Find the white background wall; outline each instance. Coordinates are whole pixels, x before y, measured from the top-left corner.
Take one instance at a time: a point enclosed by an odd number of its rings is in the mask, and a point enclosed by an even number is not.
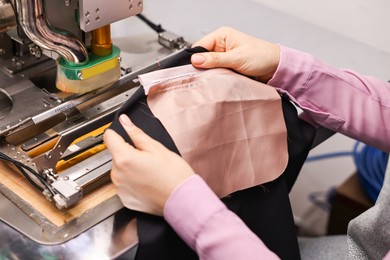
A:
[[[325,1],[321,0],[300,0],[296,1],[286,0],[252,0],[284,13],[295,17],[356,40],[388,53],[390,53],[390,1],[386,0],[329,0]]]

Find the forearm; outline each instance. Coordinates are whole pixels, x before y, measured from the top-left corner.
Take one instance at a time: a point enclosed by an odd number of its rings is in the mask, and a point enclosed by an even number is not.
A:
[[[166,220],[186,243],[197,252],[200,259],[277,259],[277,256],[270,251],[256,235],[252,233],[246,225],[232,212],[226,208],[226,207],[199,176],[195,175],[184,182],[172,193],[164,209],[164,216]]]
[[[281,46],[281,56],[279,65],[275,74],[268,84],[278,88],[280,92],[286,93],[290,98],[293,101],[312,117],[315,122],[329,129],[339,132],[356,139],[385,150],[390,150],[390,120],[390,84],[371,77],[364,77],[352,71],[336,69],[329,66],[317,60],[312,56],[308,54]]]

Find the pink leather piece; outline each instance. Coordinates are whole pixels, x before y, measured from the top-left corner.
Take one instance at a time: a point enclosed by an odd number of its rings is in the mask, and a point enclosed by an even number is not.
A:
[[[144,74],[140,76],[140,80],[143,85],[150,89],[147,101],[152,112],[159,119],[173,139],[182,156],[207,183],[220,198],[233,192],[271,181],[280,176],[285,169],[288,161],[287,142],[287,133],[282,111],[281,98],[275,89],[226,69],[198,70],[189,65]]]

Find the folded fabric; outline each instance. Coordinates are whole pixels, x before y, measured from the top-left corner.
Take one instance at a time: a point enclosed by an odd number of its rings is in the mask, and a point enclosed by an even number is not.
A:
[[[195,69],[192,65],[186,65],[153,72],[139,76],[140,81],[148,95],[147,100],[149,107],[153,114],[163,125],[175,143],[181,155],[192,167],[202,177],[218,196],[223,197],[236,191],[248,188],[274,180],[283,173],[288,163],[287,132],[282,109],[281,97],[274,88],[229,70],[220,68],[216,69],[204,70]]]
[[[299,118],[296,108],[286,97],[282,96],[282,108],[288,136],[287,140],[289,159],[287,167],[282,175],[275,180],[255,187],[235,192],[221,199],[229,209],[239,216],[244,222],[265,244],[269,249],[277,254],[282,259],[300,259],[296,230],[288,194],[295,181],[312,145],[315,134],[315,128]],[[128,214],[136,214],[139,242],[136,256],[136,260],[163,259],[199,259],[195,252],[182,241],[163,218],[137,212]],[[123,137],[127,142],[132,143],[128,135],[121,125],[118,119],[120,114],[125,114],[129,116],[134,124],[173,152],[180,154],[171,137],[158,119],[152,114],[146,101],[145,93],[143,88],[139,88],[117,112],[110,127]],[[208,51],[200,46],[183,50],[165,60],[160,61],[157,70],[190,64],[190,58],[193,53]]]

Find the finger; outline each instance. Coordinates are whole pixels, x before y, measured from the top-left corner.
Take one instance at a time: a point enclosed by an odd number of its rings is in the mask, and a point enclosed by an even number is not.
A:
[[[113,162],[112,167],[110,173],[110,178],[113,184],[116,186],[120,183],[119,176],[120,178],[120,173],[116,168],[116,164],[114,163]]]
[[[232,62],[229,53],[223,52],[208,52],[210,53],[193,54],[191,58],[191,62],[193,66],[200,68],[209,68],[226,67],[231,66]]]
[[[121,124],[137,149],[144,151],[153,151],[157,148],[156,143],[159,143],[153,139],[145,133],[142,130],[132,123],[128,116],[124,114],[123,114],[119,116],[119,120]]]
[[[192,45],[192,47],[195,47],[200,46],[210,51],[214,50],[217,40],[216,41],[216,36],[214,33],[210,33],[199,40]]]
[[[192,47],[200,46],[210,51],[216,51],[220,52],[225,51],[226,37],[227,39],[228,32],[232,30],[231,28],[227,27],[221,27],[213,32],[208,34],[193,44]]]
[[[106,144],[107,148],[113,156],[123,154],[123,150],[131,148],[134,149],[133,147],[126,142],[125,141],[120,135],[113,130],[111,129],[107,129],[104,134],[103,137],[104,143]]]
[[[117,186],[120,184],[121,176],[125,171],[128,175],[130,173],[129,169],[138,165],[133,163],[141,162],[143,157],[142,152],[138,150],[134,147],[128,143],[118,134],[113,130],[109,129],[104,132],[104,140],[108,149],[112,156],[112,163],[113,161],[111,172],[111,179],[113,183]]]

